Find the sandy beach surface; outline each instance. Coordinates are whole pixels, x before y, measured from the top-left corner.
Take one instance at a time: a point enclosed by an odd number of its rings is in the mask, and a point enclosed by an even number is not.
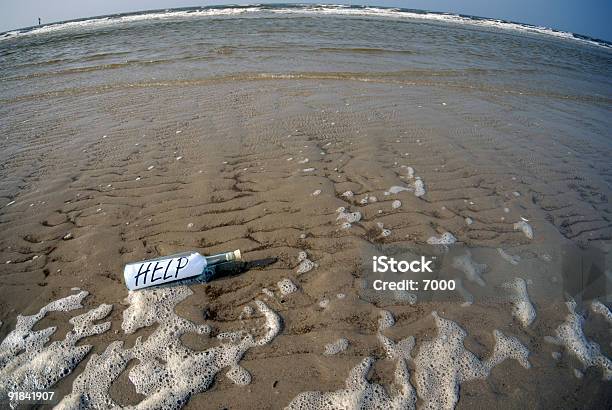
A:
[[[9,74],[5,61],[0,96],[0,329],[0,382],[4,390],[32,386],[25,375],[56,391],[64,408],[146,404],[194,408],[354,408],[370,403],[395,408],[609,408],[612,402],[610,287],[611,215],[611,87],[609,79],[590,89],[566,82],[558,89],[513,83],[514,75],[457,70],[446,75],[401,71],[383,75],[333,67],[348,58],[338,51],[325,72],[304,68],[207,76],[169,71],[163,79],[144,65],[82,72],[71,66],[56,74]],[[416,301],[400,297],[380,300],[362,289],[371,255],[426,246],[429,239],[451,233],[459,247],[472,249],[466,263],[449,271],[466,292],[437,300],[416,292]],[[125,263],[191,250],[208,255],[240,248],[247,264],[243,271],[205,283],[191,283],[128,294],[122,275]],[[595,251],[605,267],[597,298],[567,294],[567,253]],[[593,53],[597,75],[610,74],[611,53],[572,45]],[[350,58],[365,60],[392,53],[352,51]],[[18,335],[18,315],[35,315],[39,316]],[[78,300],[41,311],[45,305],[71,295]],[[4,42],[0,47],[8,57],[12,49]],[[138,81],[127,78],[142,69]],[[92,315],[68,321],[96,308]],[[53,333],[36,333],[53,326]]]

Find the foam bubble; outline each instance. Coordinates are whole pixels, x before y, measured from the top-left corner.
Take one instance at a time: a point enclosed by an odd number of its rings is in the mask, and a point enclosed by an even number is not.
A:
[[[315,264],[309,259],[308,258],[307,254],[305,251],[301,251],[298,255],[298,261],[300,261],[296,273],[299,274],[303,274],[308,272],[314,268]]]
[[[570,313],[566,317],[565,322],[558,326],[556,330],[556,336],[546,338],[547,341],[561,345],[578,358],[585,368],[596,366],[601,368],[604,380],[612,380],[612,361],[601,353],[599,345],[595,342],[588,339],[584,334],[582,328],[584,321],[584,317],[576,312],[576,304],[574,300],[569,300],[566,304]]]
[[[414,183],[414,193],[416,197],[420,197],[424,195],[426,193],[423,181],[418,177],[417,178]]]
[[[245,305],[243,308],[241,313],[239,319],[243,319],[243,318],[252,316],[254,312],[253,308],[249,305]]]
[[[529,298],[527,291],[527,285],[524,279],[516,277],[513,282],[505,283],[503,286],[513,291],[512,301],[513,307],[512,309],[513,315],[522,325],[524,327],[530,326],[536,316],[535,308],[533,306]]]
[[[232,365],[226,374],[226,377],[237,385],[246,385],[250,384],[251,380],[251,376],[249,372],[245,369],[239,365]]]
[[[407,191],[412,192],[413,190],[413,189],[409,187],[395,186],[391,186],[387,192],[391,194],[396,194],[403,191]]]
[[[415,409],[416,399],[414,390],[409,380],[409,373],[405,361],[398,361],[395,373],[395,381],[398,388],[394,396],[390,396],[383,386],[367,381],[367,375],[374,361],[372,357],[366,357],[350,371],[345,383],[347,388],[332,392],[302,392],[292,400],[287,409],[294,410],[341,409]]]
[[[427,241],[428,244],[435,245],[451,245],[455,243],[456,242],[456,238],[449,232],[445,232],[445,233],[438,237],[434,236],[430,237]]]
[[[0,346],[0,397],[5,397],[9,391],[24,391],[47,390],[61,379],[69,375],[83,359],[91,349],[91,345],[76,345],[81,339],[108,331],[111,326],[110,322],[95,324],[93,323],[108,316],[112,309],[112,305],[103,304],[85,313],[70,319],[69,323],[73,325],[72,331],[68,332],[63,340],[55,341],[47,345],[51,335],[55,332],[56,328],[52,327],[37,331],[32,330],[35,324],[41,320],[49,311],[71,311],[82,307],[81,302],[89,294],[85,290],[76,294],[49,303],[36,314],[31,316],[18,316],[15,329],[7,335]],[[11,402],[10,407],[16,408],[17,402]]]
[[[533,230],[531,226],[526,222],[522,220],[515,223],[514,222],[513,229],[515,230],[519,230],[523,232],[525,236],[529,239],[533,239]]]
[[[248,349],[267,344],[281,331],[281,321],[279,316],[260,301],[255,301],[256,306],[265,319],[263,335],[257,339],[246,331],[228,332],[219,335],[220,344],[204,351],[193,351],[181,343],[180,338],[185,332],[194,332],[206,336],[211,332],[208,325],[197,325],[175,314],[174,307],[193,293],[185,286],[171,287],[131,292],[126,300],[130,304],[124,312],[122,327],[127,333],[132,333],[144,326],[158,325],[153,333],[145,339],[139,337],[131,349],[124,349],[121,341],[112,342],[103,353],[92,355],[83,372],[75,379],[72,393],[64,398],[56,408],[61,409],[96,408],[115,408],[120,406],[110,397],[109,389],[114,380],[124,371],[130,361],[136,359],[136,364],[127,375],[134,386],[136,392],[146,397],[137,405],[141,408],[178,408],[185,404],[191,396],[208,389],[220,371],[227,368],[226,377],[239,385],[247,384],[252,380],[249,372],[238,364]]]
[[[360,212],[359,211],[353,212],[347,212],[345,208],[341,207],[337,209],[338,216],[337,216],[336,220],[341,221],[343,221],[350,224],[356,223],[360,221],[362,216]]]
[[[349,190],[345,192],[341,195],[344,197],[348,198],[352,198],[354,195],[355,194],[351,191]]]
[[[455,322],[442,318],[435,311],[432,312],[438,331],[437,338],[422,343],[414,360],[416,388],[419,396],[423,401],[423,408],[429,409],[454,408],[459,398],[458,394],[460,384],[470,380],[487,378],[492,368],[508,358],[513,358],[526,368],[530,367],[527,359],[529,352],[517,339],[503,335],[500,331],[494,330],[495,345],[493,354],[488,358],[481,361],[471,352],[465,349],[464,342],[467,333]]]
[[[321,190],[319,189],[316,190],[310,195],[314,196],[318,196],[321,192]]]
[[[398,200],[394,200],[391,205],[392,207],[392,209],[396,209],[400,208],[402,204],[401,201]]]
[[[345,338],[340,338],[333,342],[328,344],[325,346],[325,350],[323,354],[327,356],[331,355],[335,355],[344,351],[348,348],[349,344],[349,341]]]
[[[377,335],[379,341],[383,347],[388,358],[392,360],[404,361],[405,360],[407,361],[412,359],[410,353],[415,345],[415,340],[413,336],[408,337],[403,339],[396,343],[379,332]]]
[[[487,264],[481,264],[477,263],[473,260],[470,252],[467,249],[465,254],[461,256],[454,257],[453,260],[452,266],[457,269],[463,272],[468,280],[476,283],[481,286],[485,286],[485,283],[481,275],[487,268]]]
[[[608,323],[612,324],[612,313],[604,304],[599,301],[595,300],[594,299],[591,303],[591,310],[595,313],[597,313],[601,315],[605,318]]]
[[[288,295],[295,292],[298,288],[297,287],[290,279],[286,278],[277,283],[279,289],[282,295]]]
[[[497,250],[501,257],[505,260],[514,265],[517,265],[520,261],[521,260],[520,256],[515,255],[511,255],[509,254],[501,248],[497,248]]]
[[[384,224],[381,222],[377,222],[377,227],[381,229],[381,236],[383,237],[387,237],[391,235],[392,233],[390,229],[386,229],[384,228]]]
[[[384,310],[380,310],[380,317],[378,321],[378,330],[381,331],[388,328],[392,327],[395,323],[395,319],[392,313],[388,311]]]

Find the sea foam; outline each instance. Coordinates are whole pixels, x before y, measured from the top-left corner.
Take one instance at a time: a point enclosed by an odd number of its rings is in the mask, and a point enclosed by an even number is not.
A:
[[[523,327],[528,327],[532,323],[536,316],[535,308],[533,306],[529,298],[527,291],[527,284],[524,279],[516,277],[512,282],[505,283],[503,286],[511,290],[513,294],[512,294],[511,298],[513,306],[512,308],[513,316],[521,323]]]
[[[485,286],[485,283],[481,275],[487,269],[487,265],[485,264],[476,263],[472,258],[472,254],[467,249],[465,255],[454,257],[453,259],[452,266],[457,269],[463,272],[468,280],[476,283],[481,286]]]
[[[76,345],[81,339],[108,331],[111,326],[110,322],[95,324],[93,323],[108,316],[112,309],[112,305],[103,304],[83,314],[73,317],[68,322],[74,327],[63,339],[48,344],[51,335],[57,330],[54,326],[37,331],[32,329],[47,313],[55,311],[71,311],[82,307],[82,300],[89,294],[85,290],[75,294],[52,302],[41,309],[37,314],[30,316],[18,315],[15,329],[7,335],[0,346],[0,397],[7,397],[8,391],[24,391],[47,390],[60,380],[70,374],[74,369],[84,358],[91,349],[91,345]],[[11,401],[10,406],[14,408],[18,404]]]
[[[564,346],[570,352],[582,363],[585,368],[596,366],[601,368],[604,380],[612,380],[612,361],[601,353],[600,347],[597,343],[588,339],[584,334],[582,328],[584,321],[584,317],[576,312],[576,303],[573,299],[566,302],[569,312],[564,322],[556,328],[556,336],[545,338],[549,342]]]
[[[261,301],[253,302],[264,318],[263,333],[258,339],[246,331],[226,332],[218,335],[219,344],[204,351],[194,351],[183,345],[180,339],[183,334],[190,332],[208,337],[211,331],[209,325],[198,325],[180,317],[174,311],[175,306],[193,293],[185,286],[172,287],[130,292],[126,301],[129,305],[123,315],[122,329],[127,333],[133,333],[138,329],[156,324],[155,331],[145,339],[138,337],[132,348],[123,348],[123,341],[112,342],[101,354],[93,354],[83,372],[74,381],[72,393],[64,398],[58,405],[58,409],[101,408],[114,408],[120,406],[110,397],[109,387],[125,369],[130,361],[137,360],[127,375],[133,384],[136,392],[146,397],[137,405],[142,408],[181,408],[192,395],[208,390],[220,370],[227,369],[226,377],[237,385],[244,385],[250,383],[251,375],[238,363],[249,349],[268,344],[281,330],[281,318]]]
[[[528,360],[529,351],[516,338],[506,336],[499,330],[494,330],[495,346],[492,355],[484,360],[480,360],[464,347],[464,340],[467,334],[457,323],[440,317],[437,313],[432,312],[439,333],[435,339],[425,342],[420,346],[418,355],[414,358],[416,387],[419,396],[423,401],[423,409],[450,409],[454,408],[459,398],[459,385],[470,380],[487,378],[490,373],[491,369],[508,358],[513,358],[526,368],[530,367]]]

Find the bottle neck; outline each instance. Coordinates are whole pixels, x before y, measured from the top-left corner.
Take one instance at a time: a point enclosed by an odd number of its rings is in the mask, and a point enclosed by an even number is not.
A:
[[[215,265],[221,263],[232,261],[241,260],[240,250],[239,252],[238,250],[233,252],[228,252],[215,255],[207,256],[205,258],[207,262],[207,266]]]

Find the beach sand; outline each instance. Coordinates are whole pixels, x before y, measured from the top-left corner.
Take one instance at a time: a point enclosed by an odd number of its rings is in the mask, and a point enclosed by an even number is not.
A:
[[[529,351],[529,370],[511,358],[492,367],[489,377],[462,381],[457,408],[491,407],[609,408],[612,398],[609,382],[602,381],[602,367],[592,364],[579,379],[573,370],[586,368],[569,351],[546,341],[569,314],[560,273],[561,249],[587,247],[601,249],[610,267],[611,189],[609,130],[596,118],[610,109],[606,103],[451,86],[349,80],[296,78],[203,82],[153,82],[136,87],[55,93],[14,100],[2,109],[0,207],[0,340],[15,328],[17,314],[34,314],[51,301],[68,296],[73,286],[91,292],[84,300],[85,311],[48,313],[34,328],[58,327],[50,341],[62,340],[70,329],[69,318],[104,303],[113,305],[109,330],[79,342],[94,346],[88,356],[52,388],[64,397],[93,354],[101,354],[112,341],[122,340],[129,349],[140,335],[146,339],[159,325],[144,327],[129,335],[121,327],[128,294],[122,275],[125,263],[191,250],[209,254],[240,249],[251,268],[237,275],[189,286],[193,294],[176,305],[176,314],[196,324],[211,325],[211,338],[188,332],[180,338],[182,344],[198,352],[218,345],[217,333],[263,327],[261,314],[241,319],[244,307],[260,299],[282,319],[282,328],[269,343],[248,349],[239,364],[253,377],[248,386],[233,384],[221,369],[208,389],[191,397],[185,408],[283,408],[304,391],[332,392],[344,388],[350,371],[366,357],[375,359],[367,378],[396,392],[395,361],[388,358],[377,334],[381,332],[394,341],[414,335],[413,356],[439,333],[432,312],[461,326],[467,333],[463,343],[481,361],[493,354],[495,328],[518,339]],[[386,245],[412,246],[449,231],[462,245],[491,249],[473,256],[475,261],[489,265],[483,280],[500,294],[513,294],[499,285],[517,276],[524,279],[537,316],[528,327],[513,317],[511,302],[462,304],[463,300],[381,304],[366,299],[360,290],[365,255],[375,254]],[[121,406],[143,400],[127,377],[136,360],[130,362],[109,388],[109,395]],[[586,336],[598,342],[604,356],[612,356],[609,327],[601,315],[589,314],[584,327]],[[390,187],[414,184],[403,166],[410,166],[424,183],[425,195],[418,197],[408,191],[389,193]],[[361,220],[344,229],[338,219],[338,207],[361,212]],[[378,323],[382,309],[391,312],[396,324],[380,332]],[[327,344],[347,338],[346,350],[324,356]],[[310,271],[297,274],[301,250],[315,265]],[[276,283],[288,277],[298,289],[284,296]],[[467,290],[475,294],[479,286],[455,271]],[[516,266],[501,257],[496,248],[521,258]],[[513,226],[527,218],[533,238]],[[413,386],[418,386],[416,364],[408,364]],[[506,278],[491,274],[497,268],[510,272]],[[379,222],[391,231],[383,237]],[[563,353],[557,361],[551,353]]]

